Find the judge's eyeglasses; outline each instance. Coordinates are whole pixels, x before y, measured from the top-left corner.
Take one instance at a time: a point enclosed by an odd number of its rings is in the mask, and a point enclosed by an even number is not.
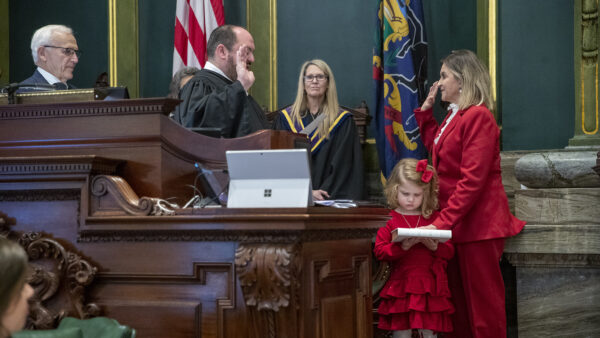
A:
[[[74,54],[76,54],[78,58],[80,58],[82,53],[80,50],[77,50],[72,48],[68,48],[56,46],[49,45],[45,45],[42,47],[53,48],[62,49],[63,54],[67,56],[71,56]]]

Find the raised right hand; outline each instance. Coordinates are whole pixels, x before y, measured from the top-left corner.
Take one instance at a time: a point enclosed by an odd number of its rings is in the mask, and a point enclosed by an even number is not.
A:
[[[438,81],[435,81],[431,87],[427,97],[423,103],[421,107],[421,111],[427,110],[431,109],[431,108],[435,102],[435,100],[438,90]]]
[[[248,60],[250,56],[250,52],[249,47],[244,44],[242,44],[239,48],[236,53],[236,67],[237,79],[242,85],[247,92],[253,84],[255,80],[254,74],[249,68],[251,63]]]

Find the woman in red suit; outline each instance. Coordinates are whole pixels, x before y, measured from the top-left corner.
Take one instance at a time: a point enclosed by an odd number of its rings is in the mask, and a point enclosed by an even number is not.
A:
[[[452,229],[456,252],[448,267],[449,284],[456,309],[454,316],[454,333],[444,337],[506,337],[505,291],[499,263],[503,252],[505,239],[520,232],[525,223],[510,214],[507,198],[502,183],[500,163],[499,129],[493,116],[489,109],[493,107],[489,74],[486,68],[473,52],[466,50],[454,51],[443,60],[439,80],[433,84],[424,103],[415,113],[425,145],[432,155],[432,162],[439,176],[439,193],[440,215],[433,223],[423,228]],[[440,126],[433,117],[432,108],[439,88],[441,100],[450,103],[448,115]]]

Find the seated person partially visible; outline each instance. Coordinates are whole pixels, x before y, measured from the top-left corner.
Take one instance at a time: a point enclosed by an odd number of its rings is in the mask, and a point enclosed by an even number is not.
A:
[[[79,60],[80,52],[78,48],[77,42],[70,28],[62,25],[47,25],[37,30],[32,37],[31,48],[34,63],[37,67],[32,76],[21,82],[18,92],[22,92],[57,89],[59,90],[74,89],[75,87],[67,82],[73,78],[73,71]]]
[[[34,289],[27,283],[28,271],[28,257],[24,249],[16,242],[0,236],[0,338],[7,338],[11,337],[18,338],[97,338],[134,338],[136,333],[134,329],[124,325],[120,325],[117,321],[104,317],[99,317],[81,320],[70,317],[63,318],[56,330],[22,330],[26,323],[29,313],[29,300],[34,294]]]
[[[32,287],[26,282],[28,261],[26,251],[15,242],[11,241],[4,237],[0,236],[0,338],[7,338],[24,327],[29,311],[28,301],[34,293]]]
[[[173,76],[171,82],[169,86],[169,93],[166,97],[178,99],[180,91],[187,83],[200,69],[194,67],[188,66],[190,67],[184,67],[178,70]]]
[[[346,199],[359,200],[363,199],[363,166],[362,151],[355,122],[351,113],[339,107],[336,86],[332,71],[324,61],[318,59],[305,62],[302,66],[299,77],[297,95],[293,105],[282,110],[274,121],[274,128],[278,130],[285,130],[297,133],[305,133],[309,136],[311,143],[311,177],[313,188],[313,199],[317,201],[327,199]]]
[[[25,330],[14,333],[12,338],[135,338],[137,332],[128,326],[119,324],[116,320],[104,317],[96,317],[83,320],[71,317],[66,317],[61,320],[57,329],[47,330]]]

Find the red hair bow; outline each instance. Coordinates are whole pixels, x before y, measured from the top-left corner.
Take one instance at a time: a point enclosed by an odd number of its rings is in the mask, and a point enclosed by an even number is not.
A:
[[[418,161],[416,168],[417,173],[418,172],[423,172],[421,179],[423,182],[428,183],[430,182],[433,176],[433,171],[427,169],[428,163],[429,162],[425,159]]]

